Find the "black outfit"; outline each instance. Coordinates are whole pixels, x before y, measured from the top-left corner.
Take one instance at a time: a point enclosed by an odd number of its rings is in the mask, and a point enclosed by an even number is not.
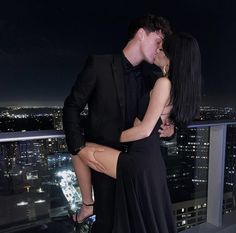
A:
[[[161,124],[161,120],[160,118],[154,129],[149,137],[132,142],[128,153],[120,153],[118,160],[117,169],[116,199],[115,218],[113,233],[175,233],[176,229],[172,214],[172,208],[166,178],[166,168],[161,154],[160,147],[159,135],[158,131]],[[141,121],[145,114],[149,101],[149,92],[141,100],[139,106],[139,113],[138,117]]]
[[[114,179],[103,174],[92,170],[92,180],[95,198],[95,208],[96,220],[92,229],[92,233],[111,233],[114,225],[114,233],[129,233],[133,232],[142,233],[171,233],[175,232],[170,211],[171,207],[166,182],[165,166],[161,157],[157,132],[160,122],[158,122],[157,126],[150,137],[131,143],[131,147],[128,154],[121,153],[118,160],[117,187]],[[120,144],[119,139],[122,131],[132,126],[134,119],[137,115],[138,102],[141,97],[145,90],[144,81],[140,67],[133,67],[125,58],[121,53],[120,55],[109,55],[93,56],[89,58],[83,70],[79,75],[72,89],[70,94],[65,101],[63,111],[63,122],[66,139],[69,151],[73,154],[87,141],[109,146],[121,150],[126,146]],[[88,104],[88,116],[85,125],[82,125],[80,114],[83,110],[86,104]],[[142,109],[140,118],[141,120],[146,108],[147,104],[149,100],[147,98],[145,103],[140,104]],[[115,214],[115,225],[114,222],[114,212]]]
[[[127,147],[120,144],[119,139],[122,131],[132,126],[134,120],[137,115],[137,104],[138,100],[145,91],[144,83],[141,73],[141,68],[132,66],[122,53],[118,55],[106,55],[92,56],[88,59],[84,68],[78,77],[72,89],[70,94],[65,101],[63,111],[63,124],[69,152],[73,154],[87,141],[96,143],[112,147],[121,150]],[[115,193],[116,188],[114,179],[103,174],[92,170],[92,180],[95,198],[95,208],[96,220],[93,226],[92,233],[112,233],[114,213]],[[88,103],[88,114],[85,125],[83,126],[80,114]]]

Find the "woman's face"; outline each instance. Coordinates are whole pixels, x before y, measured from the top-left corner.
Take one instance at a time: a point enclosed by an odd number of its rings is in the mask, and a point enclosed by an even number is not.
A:
[[[157,52],[154,62],[154,64],[158,66],[159,67],[163,67],[169,64],[169,60],[165,54],[162,48],[161,48],[157,50]]]

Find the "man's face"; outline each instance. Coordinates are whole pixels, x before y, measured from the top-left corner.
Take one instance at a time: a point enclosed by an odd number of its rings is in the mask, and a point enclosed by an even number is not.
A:
[[[152,32],[148,33],[146,32],[144,33],[144,37],[141,46],[141,51],[143,55],[145,61],[146,61],[151,64],[153,64],[154,61],[158,50],[162,47],[162,42],[164,38],[164,36],[161,31],[155,31],[157,32]]]

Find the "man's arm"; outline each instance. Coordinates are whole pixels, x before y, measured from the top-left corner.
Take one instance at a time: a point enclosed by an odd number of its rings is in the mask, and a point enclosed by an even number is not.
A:
[[[80,114],[89,100],[90,96],[94,89],[96,82],[96,75],[94,67],[94,59],[91,57],[89,57],[81,73],[79,74],[75,83],[71,90],[70,95],[66,99],[64,103],[63,112],[63,126],[66,137],[66,140],[69,152],[74,155],[78,153],[80,149],[85,146],[85,139],[82,130],[81,119]]]

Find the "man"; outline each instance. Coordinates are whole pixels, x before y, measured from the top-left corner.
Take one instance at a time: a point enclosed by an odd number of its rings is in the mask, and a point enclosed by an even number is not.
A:
[[[129,29],[129,40],[122,53],[118,55],[109,55],[91,56],[88,60],[83,70],[78,77],[76,82],[73,87],[70,94],[65,101],[63,112],[63,121],[67,144],[70,152],[73,155],[72,160],[76,170],[78,163],[78,158],[83,160],[83,162],[99,168],[100,164],[93,158],[94,148],[85,146],[85,142],[87,141],[109,146],[123,151],[128,149],[128,145],[120,144],[119,139],[122,131],[131,127],[137,114],[138,105],[138,101],[146,91],[142,72],[140,64],[143,61],[153,64],[157,52],[162,44],[162,40],[170,33],[170,28],[168,22],[162,18],[151,15],[146,15],[131,22]],[[115,197],[115,180],[101,173],[92,171],[92,180],[95,198],[95,208],[96,220],[93,226],[92,233],[111,233],[113,224],[114,203]],[[83,110],[86,104],[88,104],[88,113],[83,135],[80,114]],[[173,127],[164,127],[165,129],[160,136],[170,136],[173,132]]]

